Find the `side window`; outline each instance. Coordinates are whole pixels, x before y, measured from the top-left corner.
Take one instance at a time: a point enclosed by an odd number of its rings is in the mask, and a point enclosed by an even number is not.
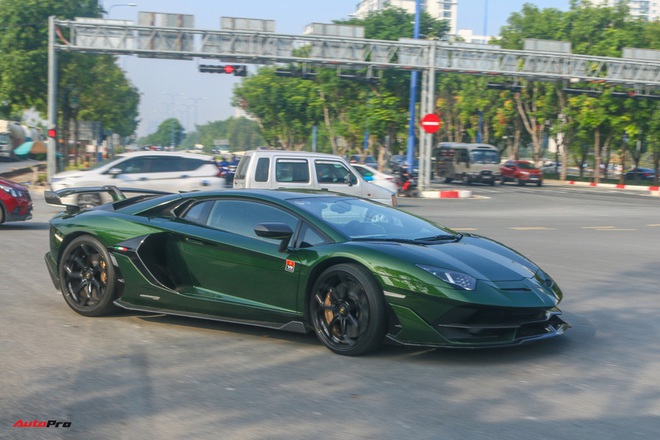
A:
[[[181,170],[181,164],[185,159],[170,157],[159,157],[155,158],[150,158],[150,163],[149,172],[156,173],[176,172]]]
[[[267,182],[269,178],[269,173],[270,159],[266,157],[262,158],[259,158],[257,163],[255,175],[255,182]]]
[[[353,175],[342,163],[329,161],[316,161],[315,165],[317,176],[319,183],[335,183],[346,184],[350,182]]]
[[[146,172],[147,168],[147,158],[143,157],[138,157],[140,158],[135,158],[127,160],[118,164],[114,168],[120,168],[123,173],[142,173]]]
[[[307,160],[287,159],[278,159],[276,162],[276,182],[303,183],[307,183],[310,181],[308,164]]]
[[[206,225],[209,214],[214,203],[213,201],[203,201],[205,202],[198,203],[189,208],[181,217],[182,219],[192,223]]]
[[[303,248],[307,248],[327,243],[323,236],[318,233],[307,224],[303,224],[300,233],[296,247]]]
[[[176,158],[177,164],[177,168],[174,169],[174,171],[191,171],[196,170],[202,166],[208,164],[213,164],[213,162],[204,160],[197,159],[181,158]]]
[[[276,222],[287,224],[294,232],[297,226],[298,220],[295,216],[274,206],[262,203],[242,200],[234,200],[223,199],[215,201],[208,217],[207,225],[220,230],[266,241],[273,242],[273,240],[258,237],[254,232],[255,226],[260,223]]]
[[[467,150],[463,149],[459,149],[461,150],[456,150],[457,154],[456,156],[457,160],[457,163],[467,163],[468,161],[468,154]]]

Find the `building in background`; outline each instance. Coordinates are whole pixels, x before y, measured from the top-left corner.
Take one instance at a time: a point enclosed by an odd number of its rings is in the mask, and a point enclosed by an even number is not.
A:
[[[630,10],[630,14],[634,17],[640,17],[652,21],[656,20],[660,18],[660,1],[656,0],[628,0],[627,3]],[[613,7],[619,0],[593,0],[593,4],[597,5]]]
[[[450,27],[449,34],[454,35],[457,31],[457,0],[421,0],[421,8],[434,18],[441,20],[448,20]],[[353,15],[359,18],[364,18],[368,13],[378,11],[385,8],[386,4],[403,9],[410,13],[414,14],[416,9],[416,0],[361,0],[357,5],[356,11]]]

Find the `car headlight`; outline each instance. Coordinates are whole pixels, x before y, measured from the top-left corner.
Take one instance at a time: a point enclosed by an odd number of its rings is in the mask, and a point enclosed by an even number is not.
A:
[[[437,277],[443,281],[461,290],[474,290],[476,287],[476,278],[464,273],[433,266],[421,265],[419,264],[416,266],[422,269]]]
[[[11,196],[15,198],[18,198],[20,194],[19,193],[17,190],[9,186],[0,184],[0,188]]]

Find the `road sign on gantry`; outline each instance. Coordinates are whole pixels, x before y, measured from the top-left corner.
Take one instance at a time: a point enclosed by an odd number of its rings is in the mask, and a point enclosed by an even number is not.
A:
[[[423,130],[428,133],[433,133],[437,132],[440,128],[441,124],[440,117],[433,113],[429,113],[424,116],[421,120],[420,124]]]

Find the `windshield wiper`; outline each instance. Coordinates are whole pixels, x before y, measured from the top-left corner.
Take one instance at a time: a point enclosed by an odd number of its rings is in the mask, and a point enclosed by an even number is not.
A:
[[[407,244],[412,244],[417,245],[424,244],[424,243],[414,239],[396,238],[371,237],[360,237],[358,238],[352,238],[352,241],[372,241],[393,242]]]
[[[441,241],[458,241],[464,236],[461,234],[455,234],[457,235],[449,234],[443,234],[439,235],[417,239],[416,241],[424,242]]]
[[[428,237],[415,239],[399,238],[368,237],[361,237],[351,239],[354,241],[374,241],[393,242],[407,244],[421,245],[436,241],[458,241],[464,236],[461,234],[454,235],[450,234],[444,234]]]

